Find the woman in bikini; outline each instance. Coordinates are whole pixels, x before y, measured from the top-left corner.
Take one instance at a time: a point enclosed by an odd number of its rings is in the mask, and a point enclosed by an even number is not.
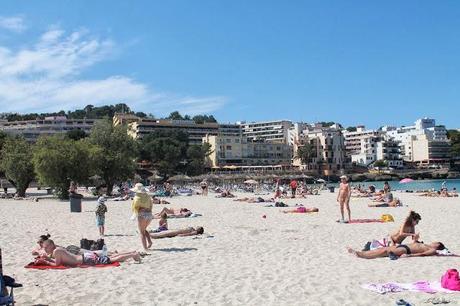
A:
[[[390,245],[398,245],[402,243],[405,239],[407,237],[412,237],[413,241],[413,242],[417,242],[419,238],[420,234],[421,233],[415,233],[415,227],[419,222],[421,220],[421,216],[417,213],[411,210],[408,216],[405,220],[398,232],[393,233],[390,237]]]
[[[148,250],[152,245],[152,241],[148,232],[147,229],[153,218],[152,211],[152,199],[147,193],[147,189],[141,183],[137,183],[131,191],[135,192],[135,196],[132,203],[132,210],[135,216],[137,216],[138,226],[142,244],[145,250]]]
[[[348,215],[348,222],[352,221],[351,220],[351,213],[349,205],[349,203],[351,195],[351,190],[350,185],[349,185],[347,176],[342,176],[340,177],[341,181],[338,194],[337,201],[340,204],[341,220],[338,221],[341,223],[347,223],[344,219],[344,206],[346,206]]]

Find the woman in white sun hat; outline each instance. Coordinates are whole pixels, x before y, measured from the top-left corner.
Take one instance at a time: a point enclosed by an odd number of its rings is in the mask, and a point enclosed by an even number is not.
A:
[[[132,209],[133,213],[137,216],[138,223],[138,227],[141,239],[142,244],[145,250],[147,250],[152,246],[152,241],[148,232],[147,229],[153,218],[152,211],[152,201],[151,197],[147,193],[147,189],[140,183],[136,183],[134,187],[130,190],[136,193],[132,203]]]

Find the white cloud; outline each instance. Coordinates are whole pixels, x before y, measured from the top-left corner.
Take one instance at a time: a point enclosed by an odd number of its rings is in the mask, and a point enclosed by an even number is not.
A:
[[[144,84],[125,76],[111,76],[101,79],[85,79],[81,77],[82,72],[107,58],[115,52],[115,43],[109,39],[92,38],[86,30],[77,31],[67,34],[62,30],[57,28],[48,31],[42,35],[34,45],[18,50],[13,50],[4,46],[0,46],[0,101],[1,111],[12,112],[42,112],[74,109],[90,104],[95,105],[112,104],[122,102],[126,103],[134,110],[154,113],[156,115],[163,115],[175,110],[192,115],[211,112],[222,107],[227,100],[223,97],[193,97],[154,91]]]
[[[24,31],[26,28],[23,18],[18,16],[14,16],[16,17],[0,17],[0,28],[3,28],[11,31],[18,32],[18,33]]]

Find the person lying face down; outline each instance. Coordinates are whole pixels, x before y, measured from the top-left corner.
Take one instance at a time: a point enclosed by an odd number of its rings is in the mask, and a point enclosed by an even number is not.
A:
[[[432,256],[437,255],[437,251],[444,250],[445,248],[444,244],[440,242],[434,242],[430,244],[418,243],[413,243],[405,245],[403,244],[380,248],[374,250],[366,251],[356,251],[350,248],[347,248],[348,252],[360,258],[369,259],[373,259],[381,257],[389,257],[393,256],[397,258],[400,257],[409,257]]]
[[[156,233],[152,233],[150,234],[151,238],[155,239],[170,238],[178,236],[191,236],[202,235],[204,232],[204,228],[200,226],[196,227],[197,228],[190,227],[183,229],[173,230],[169,230]]]
[[[58,266],[63,265],[72,267],[84,264],[86,265],[107,264],[117,261],[122,262],[127,260],[131,258],[138,262],[142,261],[138,252],[134,252],[120,253],[110,257],[102,255],[99,255],[95,252],[90,251],[84,253],[80,255],[75,255],[69,252],[65,249],[61,247],[57,247],[51,239],[47,239],[43,244],[43,246],[46,252],[51,257],[47,258],[40,258],[35,261],[35,265],[43,265]]]

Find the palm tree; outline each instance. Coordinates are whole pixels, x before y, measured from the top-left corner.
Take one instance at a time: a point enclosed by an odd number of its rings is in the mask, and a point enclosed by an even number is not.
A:
[[[303,164],[307,164],[311,163],[313,157],[316,157],[316,154],[315,149],[313,145],[309,143],[304,144],[306,145],[301,146],[298,148],[296,158],[300,159],[302,163]]]

